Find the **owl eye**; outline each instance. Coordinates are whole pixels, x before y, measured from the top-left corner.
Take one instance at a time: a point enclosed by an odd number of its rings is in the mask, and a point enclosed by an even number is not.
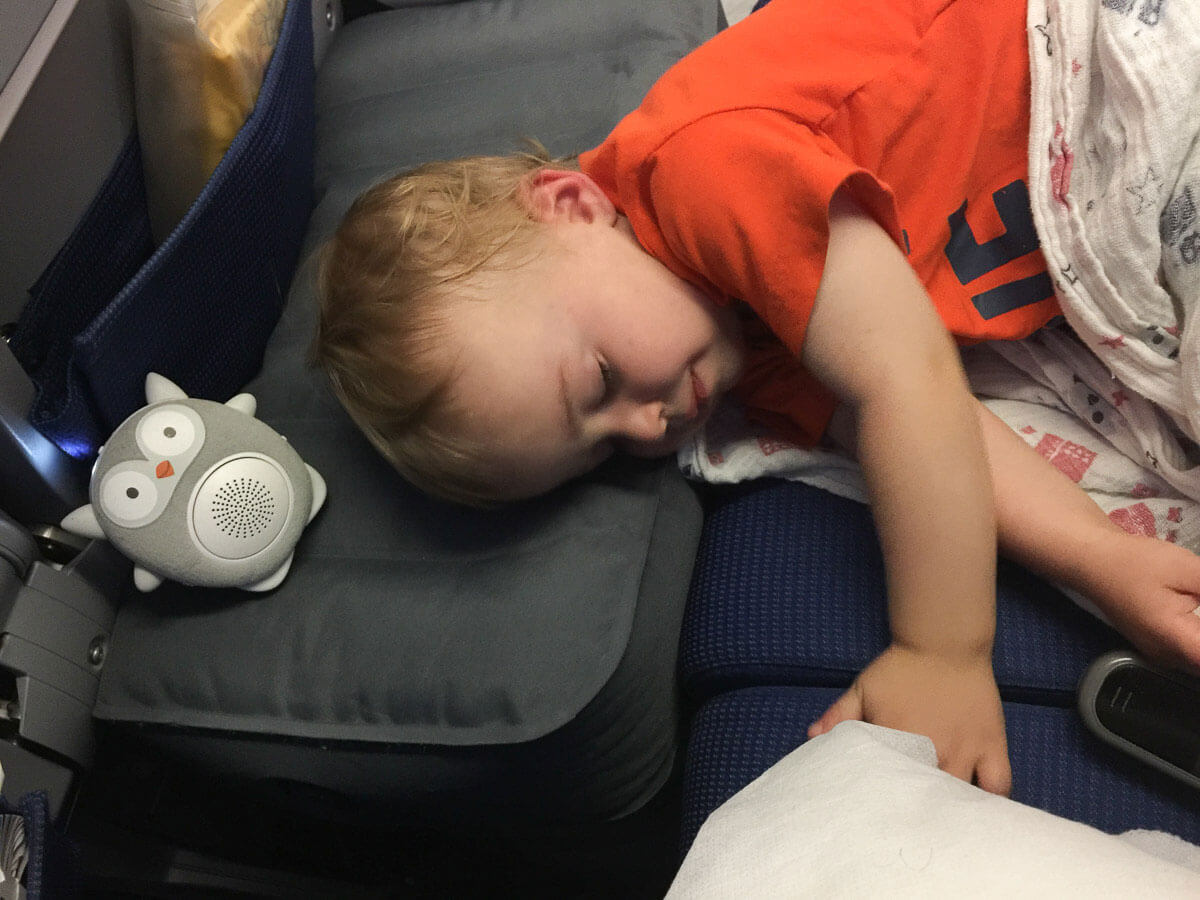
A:
[[[162,409],[150,412],[139,422],[137,428],[138,442],[148,454],[167,457],[176,456],[189,450],[197,437],[195,427],[190,419],[178,410]]]
[[[158,499],[158,488],[150,477],[139,472],[127,471],[114,472],[104,479],[100,491],[100,503],[103,512],[119,524],[132,525],[152,512]]]

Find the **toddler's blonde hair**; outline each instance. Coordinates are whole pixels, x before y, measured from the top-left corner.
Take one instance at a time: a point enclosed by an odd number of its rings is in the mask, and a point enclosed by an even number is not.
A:
[[[488,469],[486,448],[464,440],[455,433],[447,398],[455,374],[445,361],[454,354],[436,353],[445,339],[445,320],[451,298],[485,299],[472,284],[472,275],[523,263],[537,249],[540,224],[531,217],[521,195],[521,186],[540,168],[577,169],[574,158],[553,159],[541,145],[531,141],[529,151],[505,156],[478,156],[425,164],[394,176],[370,188],[353,203],[331,240],[320,251],[318,282],[320,316],[311,356],[327,374],[340,401],[374,446],[409,480],[432,495],[476,506],[491,505],[505,494]]]

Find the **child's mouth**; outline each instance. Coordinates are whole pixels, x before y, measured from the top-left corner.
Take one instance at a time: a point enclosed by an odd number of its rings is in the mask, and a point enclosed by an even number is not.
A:
[[[694,410],[692,418],[696,420],[702,420],[707,411],[707,404],[710,394],[709,390],[693,369],[690,373],[691,383],[694,399]]]

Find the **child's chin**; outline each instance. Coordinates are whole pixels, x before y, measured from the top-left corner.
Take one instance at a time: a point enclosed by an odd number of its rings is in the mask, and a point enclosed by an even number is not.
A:
[[[664,448],[662,449],[632,449],[627,451],[627,455],[634,458],[650,460],[666,458],[675,454],[676,448]]]
[[[653,447],[631,448],[627,449],[627,455],[642,459],[663,459],[675,456],[681,447],[688,443],[702,427],[702,423],[674,437],[669,440]]]

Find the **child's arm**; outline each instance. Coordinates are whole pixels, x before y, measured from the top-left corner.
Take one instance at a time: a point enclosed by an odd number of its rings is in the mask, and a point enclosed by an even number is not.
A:
[[[1117,526],[1078,486],[1045,460],[982,404],[977,405],[992,470],[1000,548],[1007,555],[1050,579],[1073,587],[1095,602],[1112,624],[1144,653],[1161,661],[1200,673],[1200,616],[1194,615],[1200,593],[1200,557],[1183,548],[1155,538],[1130,535]]]
[[[851,201],[838,195],[830,206],[830,239],[824,272],[802,353],[806,366],[855,410],[859,461],[865,474],[885,559],[892,644],[858,676],[853,686],[810,728],[810,735],[822,733],[843,719],[857,718],[930,736],[936,746],[941,768],[993,791],[1007,794],[1011,783],[1001,706],[991,667],[994,615],[996,524],[991,480],[974,399],[969,392],[957,350],[910,265],[884,230]]]

